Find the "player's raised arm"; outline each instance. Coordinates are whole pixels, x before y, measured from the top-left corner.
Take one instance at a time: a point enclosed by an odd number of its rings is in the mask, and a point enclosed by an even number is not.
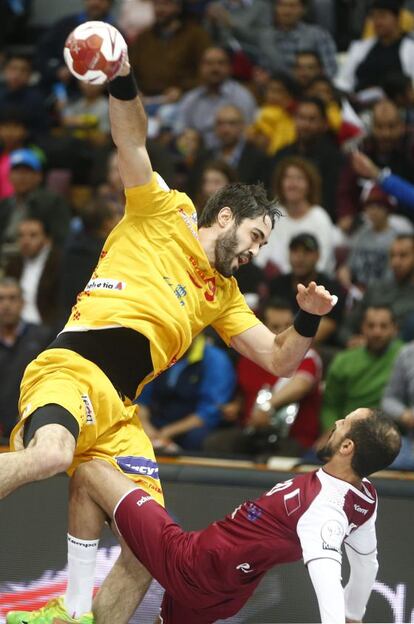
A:
[[[128,58],[127,44],[119,31],[109,23],[96,21],[90,21],[81,24],[70,33],[65,43],[63,54],[68,70],[79,80],[93,84],[103,84],[107,82],[110,95],[109,101],[111,129],[112,136],[118,150],[119,166],[121,177],[125,188],[143,185],[151,181],[152,170],[146,147],[147,121],[145,112],[138,94],[138,89],[131,70]]]
[[[117,77],[109,82],[108,86],[110,95],[109,102],[110,120],[112,137],[117,148],[119,168],[124,187],[128,188],[145,184],[151,180],[152,168],[146,148],[147,120],[145,112],[139,96],[137,87],[126,55],[123,65]]]

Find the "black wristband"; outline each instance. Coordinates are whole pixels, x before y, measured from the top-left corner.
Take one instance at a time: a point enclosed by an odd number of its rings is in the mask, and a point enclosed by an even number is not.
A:
[[[311,338],[315,336],[319,327],[321,316],[312,314],[305,311],[300,308],[295,317],[293,323],[294,328],[300,335],[304,337]]]
[[[128,75],[124,76],[119,76],[112,80],[108,84],[108,90],[110,94],[117,99],[125,101],[132,100],[136,98],[138,94],[138,88],[135,79],[134,75],[131,71]]]

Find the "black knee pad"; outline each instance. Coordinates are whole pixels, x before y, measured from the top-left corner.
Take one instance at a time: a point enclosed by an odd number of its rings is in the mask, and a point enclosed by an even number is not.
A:
[[[79,426],[77,421],[73,415],[67,410],[61,406],[56,404],[49,404],[36,409],[26,420],[24,426],[23,439],[24,447],[27,447],[34,436],[37,430],[43,426],[50,424],[58,424],[64,427],[72,434],[76,441],[79,434]]]

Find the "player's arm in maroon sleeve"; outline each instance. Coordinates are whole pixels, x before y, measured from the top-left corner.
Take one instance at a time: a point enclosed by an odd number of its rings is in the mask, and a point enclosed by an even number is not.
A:
[[[117,149],[120,174],[125,188],[135,187],[149,183],[152,178],[152,166],[146,148],[147,124],[147,118],[142,104],[139,95],[134,93],[130,65],[127,57],[117,77],[109,83],[109,108],[112,137]],[[131,94],[133,99],[120,99],[114,95],[116,80],[118,86],[122,80],[129,82],[121,85],[121,90],[126,90],[125,97]]]

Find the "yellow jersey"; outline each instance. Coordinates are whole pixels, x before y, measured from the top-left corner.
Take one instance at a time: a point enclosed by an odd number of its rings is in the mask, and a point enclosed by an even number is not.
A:
[[[211,266],[198,238],[197,215],[193,203],[186,194],[169,189],[160,176],[155,173],[148,184],[126,189],[126,204],[125,215],[106,240],[96,269],[84,290],[80,294],[63,331],[82,331],[121,327],[129,328],[142,334],[149,340],[154,371],[145,379],[146,383],[185,354],[194,338],[208,325],[212,325],[226,343],[230,343],[231,338],[256,325],[259,321],[247,305],[234,277],[225,278]]]

